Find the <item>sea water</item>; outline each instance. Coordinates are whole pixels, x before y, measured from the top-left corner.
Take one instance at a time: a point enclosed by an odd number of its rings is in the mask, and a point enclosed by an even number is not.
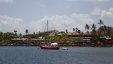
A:
[[[4,46],[0,47],[0,64],[113,64],[113,47],[68,47],[67,46],[68,50],[63,50],[62,47],[58,50],[43,50],[38,47],[17,46]]]

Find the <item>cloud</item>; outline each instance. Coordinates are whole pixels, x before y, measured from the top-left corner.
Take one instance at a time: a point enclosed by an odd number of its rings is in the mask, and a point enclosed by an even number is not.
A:
[[[109,2],[111,0],[66,0],[71,2],[75,1],[78,2],[76,1],[83,2]]]
[[[101,9],[99,8],[94,9],[91,13],[93,15],[101,15]]]
[[[110,8],[108,11],[104,10],[101,11],[101,17],[104,18],[109,18],[107,19],[112,18],[113,18],[113,8]]]
[[[92,13],[92,15],[95,15],[99,16],[104,19],[109,19],[113,18],[113,8],[109,8],[108,10],[103,10],[99,8],[96,8]]]
[[[53,30],[56,29],[54,30],[65,31],[67,29],[69,30],[67,31],[72,31],[74,27],[75,29],[77,26],[80,30],[85,31],[85,24],[87,24],[92,25],[93,23],[97,24],[99,22],[95,22],[95,19],[98,20],[101,18],[97,19],[99,18],[93,18],[96,17],[100,17],[105,20],[106,19],[112,19],[113,17],[113,8],[109,8],[108,10],[103,10],[99,8],[96,8],[95,10],[88,14],[77,13],[73,13],[69,15],[63,15],[49,16],[45,16],[42,18],[36,21],[32,21],[28,23],[25,21],[19,18],[15,18],[7,16],[0,16],[0,31],[7,32],[14,32],[12,31],[17,30],[19,34],[21,31],[21,33],[25,33],[25,29],[28,29],[30,33],[41,31],[47,31],[47,19],[49,23],[49,30]],[[108,24],[108,21],[104,21],[107,22]],[[112,23],[113,22],[109,23],[112,24]]]
[[[0,3],[11,3],[15,0],[0,0]]]
[[[91,12],[91,15],[97,19],[101,19],[103,20],[105,25],[112,26],[113,26],[113,8],[109,8],[108,10],[100,9],[101,8],[96,8],[95,10]],[[99,20],[95,20],[97,21]]]
[[[59,15],[48,17],[50,16],[46,16],[39,20],[30,22],[31,23],[28,23],[23,20],[19,18],[15,18],[7,16],[0,16],[0,31],[7,32],[14,32],[12,31],[17,30],[19,34],[20,32],[25,33],[25,29],[29,29],[30,34],[31,33],[41,31],[46,31],[47,29],[46,30],[47,26],[47,19],[49,23],[49,30],[53,30],[55,29],[61,31],[65,31],[65,29],[69,29],[67,30],[72,31],[72,29],[77,27],[82,30],[84,30],[84,27],[86,23],[89,24],[93,23],[93,21],[90,16],[91,15],[85,14],[80,14],[74,13],[68,16],[59,16]]]
[[[61,31],[65,31],[65,29],[69,29],[67,30],[72,31],[72,29],[78,27],[80,30],[85,31],[87,31],[85,29],[85,25],[88,24],[91,26],[93,23],[96,24],[98,24],[99,19],[103,18],[102,19],[104,20],[110,18],[108,19],[112,19],[113,17],[113,8],[111,8],[108,10],[102,10],[98,8],[95,9],[95,10],[90,13],[92,14],[88,13],[90,14],[75,13],[73,13],[69,15],[64,15],[60,16],[62,15],[50,16],[46,16],[42,18],[41,19],[36,21],[32,21],[29,25],[29,28],[32,30],[29,30],[33,32],[37,31],[35,32],[42,31],[46,31],[47,26],[46,25],[48,19],[49,25],[49,30],[54,30],[55,29]],[[102,17],[100,18],[94,18],[96,17]],[[108,24],[108,21],[104,21],[107,22]]]
[[[1,31],[6,32],[14,32],[12,31],[17,30],[19,32],[23,32],[23,29],[25,32],[25,27],[27,27],[23,24],[25,24],[23,20],[18,18],[14,18],[7,16],[0,16],[0,31],[3,32]]]
[[[39,30],[46,31],[46,23],[48,19],[49,25],[49,30],[54,30],[54,29],[62,31],[65,31],[65,29],[69,29],[67,30],[72,31],[72,29],[77,27],[83,31],[84,31],[84,27],[86,23],[88,24],[92,24],[94,22],[91,18],[90,15],[86,14],[80,14],[74,13],[68,16],[57,16],[59,15],[49,17],[47,16],[46,16],[43,18],[37,21],[35,21],[31,23],[33,28],[35,28],[35,30]]]

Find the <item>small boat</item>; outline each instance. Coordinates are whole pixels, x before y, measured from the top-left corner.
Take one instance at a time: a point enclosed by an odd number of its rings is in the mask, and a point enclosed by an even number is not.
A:
[[[68,48],[64,48],[66,47],[62,48],[64,50],[68,50]]]

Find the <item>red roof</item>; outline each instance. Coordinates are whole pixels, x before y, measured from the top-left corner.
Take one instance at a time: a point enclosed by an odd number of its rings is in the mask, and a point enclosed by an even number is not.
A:
[[[76,32],[67,32],[67,35],[80,35],[80,33]],[[83,35],[92,35],[92,33],[90,32],[86,32],[86,33],[81,34]]]
[[[87,32],[82,35],[92,35],[92,33],[91,32]]]
[[[67,32],[67,35],[81,35],[77,32]]]

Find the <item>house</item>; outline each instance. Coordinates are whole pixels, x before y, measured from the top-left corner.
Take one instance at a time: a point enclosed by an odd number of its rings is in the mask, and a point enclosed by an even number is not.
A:
[[[84,40],[89,40],[93,37],[92,36],[91,32],[82,33],[74,32],[67,32],[68,37],[72,39],[75,38],[82,38]]]
[[[80,46],[82,45],[87,46],[92,43],[91,42],[92,34],[89,32],[83,33],[73,32],[67,32],[68,37],[70,40],[74,40],[79,42],[77,43],[81,43],[77,45],[81,45]],[[78,40],[78,39],[79,39],[80,40]]]

